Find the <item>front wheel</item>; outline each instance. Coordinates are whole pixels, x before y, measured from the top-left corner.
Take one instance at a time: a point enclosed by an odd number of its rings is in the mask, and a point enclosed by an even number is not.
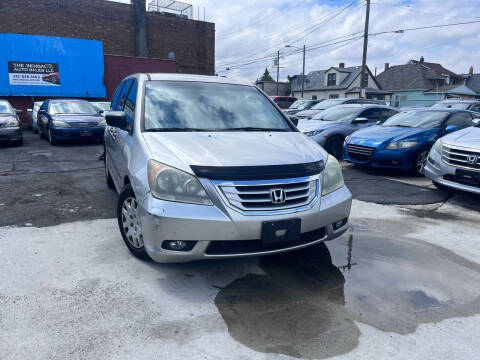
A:
[[[132,188],[130,184],[127,184],[120,194],[117,205],[117,218],[121,234],[125,243],[133,255],[144,260],[152,260],[145,250],[142,229],[139,211],[139,205]]]
[[[324,147],[327,152],[333,156],[338,159],[341,159],[343,154],[343,147],[344,139],[342,136],[338,135],[334,135],[329,138],[326,142]]]
[[[113,189],[115,188],[113,180],[109,172],[108,168],[107,157],[104,149],[104,155],[103,153],[104,159],[105,175],[106,183],[108,188]]]
[[[51,132],[51,129],[49,129],[48,132],[48,139],[51,145],[55,145],[57,144],[57,140],[54,138]]]
[[[429,151],[425,149],[421,149],[423,150],[420,150],[415,159],[415,163],[413,169],[413,171],[414,175],[419,177],[424,176],[424,169],[426,164]]]

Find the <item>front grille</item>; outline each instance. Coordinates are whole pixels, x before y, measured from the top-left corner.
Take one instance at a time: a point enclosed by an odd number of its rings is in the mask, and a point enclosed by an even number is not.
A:
[[[85,122],[72,122],[74,123],[70,123],[70,126],[74,128],[84,128],[93,127],[97,126],[97,123]]]
[[[217,184],[228,203],[232,206],[242,211],[263,211],[282,210],[302,207],[310,204],[316,197],[318,193],[318,176],[316,177],[307,177],[292,179],[271,180],[259,181],[241,181]],[[275,203],[272,199],[272,191],[283,191],[284,195],[284,201],[280,203]]]
[[[473,170],[480,170],[480,150],[469,149],[451,146],[449,145],[443,145],[442,150],[442,161],[449,165],[459,168],[463,168]]]
[[[348,156],[349,154],[350,159],[354,160],[363,161],[369,161],[375,151],[375,148],[371,147],[356,145],[351,144],[347,144]]]
[[[326,234],[325,228],[321,228],[316,230],[301,234],[300,236],[300,240],[296,241],[271,243],[269,244],[264,244],[262,240],[246,240],[224,241],[211,241],[205,253],[208,255],[222,255],[245,254],[270,251],[279,250],[311,243],[321,239],[325,238]]]

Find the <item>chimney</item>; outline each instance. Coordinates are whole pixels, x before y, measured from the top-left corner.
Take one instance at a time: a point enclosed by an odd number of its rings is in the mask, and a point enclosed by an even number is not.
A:
[[[345,68],[345,63],[341,62],[340,64],[339,62],[339,68]]]
[[[422,55],[420,58],[420,63],[424,63],[424,58]]]
[[[474,71],[473,66],[470,66],[469,70],[469,74],[473,74],[473,69]]]
[[[389,63],[385,63],[385,67],[384,71],[387,71],[389,68]]]

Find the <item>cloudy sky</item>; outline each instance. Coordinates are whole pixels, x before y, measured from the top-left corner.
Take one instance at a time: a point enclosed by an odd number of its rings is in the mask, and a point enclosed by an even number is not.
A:
[[[273,59],[280,49],[280,79],[285,79],[287,75],[301,74],[302,54],[294,48],[286,48],[284,45],[307,46],[306,72],[323,69],[345,62],[347,66],[360,65],[362,56],[362,36],[365,13],[365,0],[186,0],[194,6],[194,19],[199,7],[202,20],[204,6],[207,21],[214,22],[216,27],[216,71],[220,75],[253,81],[263,73],[266,66],[274,76]],[[453,23],[479,21],[472,24],[372,36],[369,40],[367,65],[373,71],[381,72],[386,62],[393,65],[406,63],[410,59],[419,59],[423,54],[425,61],[438,62],[455,72],[466,73],[472,64],[476,72],[480,72],[479,52],[480,46],[480,0],[371,0],[370,34],[386,31]]]

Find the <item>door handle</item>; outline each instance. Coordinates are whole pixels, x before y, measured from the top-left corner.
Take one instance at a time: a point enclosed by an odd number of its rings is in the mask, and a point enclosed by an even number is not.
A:
[[[110,133],[113,138],[116,138],[117,134],[116,129],[112,127],[110,127],[109,130]]]

